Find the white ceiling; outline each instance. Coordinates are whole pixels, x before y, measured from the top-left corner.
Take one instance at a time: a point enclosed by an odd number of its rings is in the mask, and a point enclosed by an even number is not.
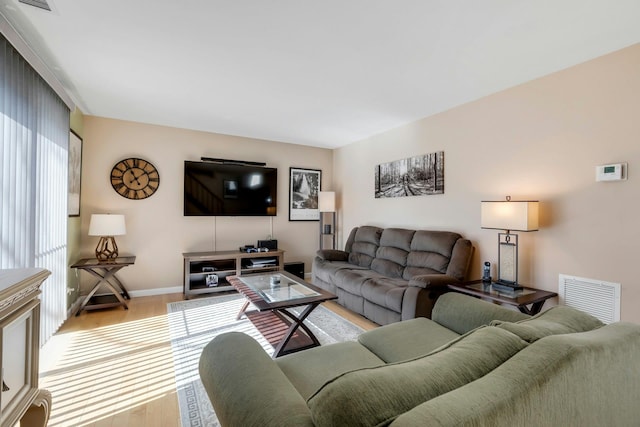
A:
[[[82,111],[91,115],[323,147],[338,147],[602,55],[640,42],[640,0],[271,0],[48,0],[54,11],[48,12],[11,0],[0,0],[0,10],[57,76]]]

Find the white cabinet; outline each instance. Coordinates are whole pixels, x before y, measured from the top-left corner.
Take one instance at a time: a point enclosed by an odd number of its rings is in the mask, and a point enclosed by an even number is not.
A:
[[[47,391],[38,389],[39,339],[40,302],[38,298],[40,285],[51,274],[45,269],[14,269],[10,270],[0,270],[0,357],[2,390],[0,394],[0,426],[12,426],[20,420],[22,427],[46,426],[50,414],[51,396]]]

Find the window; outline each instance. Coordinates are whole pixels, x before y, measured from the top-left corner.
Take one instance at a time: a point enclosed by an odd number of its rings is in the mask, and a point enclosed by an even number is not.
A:
[[[0,269],[35,267],[45,268],[53,272],[42,287],[41,306],[41,345],[49,338],[66,318],[67,230],[67,186],[69,119],[69,109],[53,90],[13,47],[4,36],[0,35],[0,172]]]

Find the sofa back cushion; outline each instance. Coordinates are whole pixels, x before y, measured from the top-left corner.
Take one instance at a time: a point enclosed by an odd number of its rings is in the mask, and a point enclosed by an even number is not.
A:
[[[362,267],[370,267],[380,243],[380,237],[382,233],[382,229],[371,226],[362,226],[353,229],[345,246],[345,250],[349,253],[348,262]]]
[[[507,331],[492,327],[481,327],[435,350],[427,355],[408,361],[378,367],[361,369],[345,373],[328,382],[307,400],[315,426],[366,426],[385,425],[401,414],[428,400],[462,386],[487,374],[526,346],[525,342]]]
[[[600,327],[604,325],[600,320],[584,312],[565,306],[555,306],[529,319],[520,321],[515,323],[495,320],[491,322],[491,325],[507,330],[519,336],[527,342],[532,343],[541,338],[551,335],[565,334],[589,331]]]
[[[511,322],[516,322],[528,319],[531,317],[516,310],[511,309],[467,295],[455,292],[448,292],[438,298],[433,308],[432,312],[431,319],[446,328],[460,334],[466,333],[480,326],[484,325],[495,324],[491,322],[497,320]]]
[[[401,278],[406,265],[408,252],[409,253],[413,236],[417,232],[410,230],[393,228],[383,229],[380,239],[380,244],[375,257],[371,264],[371,269],[382,275],[392,278]]]
[[[450,261],[455,243],[462,237],[458,234],[453,232],[420,230],[415,232],[410,245],[410,252],[407,257],[406,267],[402,276],[405,280],[409,280],[416,275],[440,273],[445,274]]]

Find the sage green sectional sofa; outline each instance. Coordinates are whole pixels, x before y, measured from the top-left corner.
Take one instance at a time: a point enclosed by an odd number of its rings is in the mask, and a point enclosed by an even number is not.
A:
[[[432,319],[418,318],[381,327],[361,334],[357,342],[347,342],[318,347],[273,360],[254,339],[242,333],[229,333],[218,336],[205,347],[200,360],[200,376],[222,426],[234,427],[345,426],[637,426],[640,419],[640,325],[624,323],[605,325],[585,313],[566,307],[554,307],[532,318],[526,315],[460,294],[448,293],[439,298],[434,307]]]
[[[433,305],[438,296],[446,291],[446,284],[465,280],[473,250],[472,243],[457,233],[445,231],[413,230],[397,228],[381,228],[373,226],[360,226],[352,230],[345,244],[345,250],[319,250],[312,266],[312,280],[315,285],[337,295],[339,304],[381,325],[419,317],[430,317]]]

